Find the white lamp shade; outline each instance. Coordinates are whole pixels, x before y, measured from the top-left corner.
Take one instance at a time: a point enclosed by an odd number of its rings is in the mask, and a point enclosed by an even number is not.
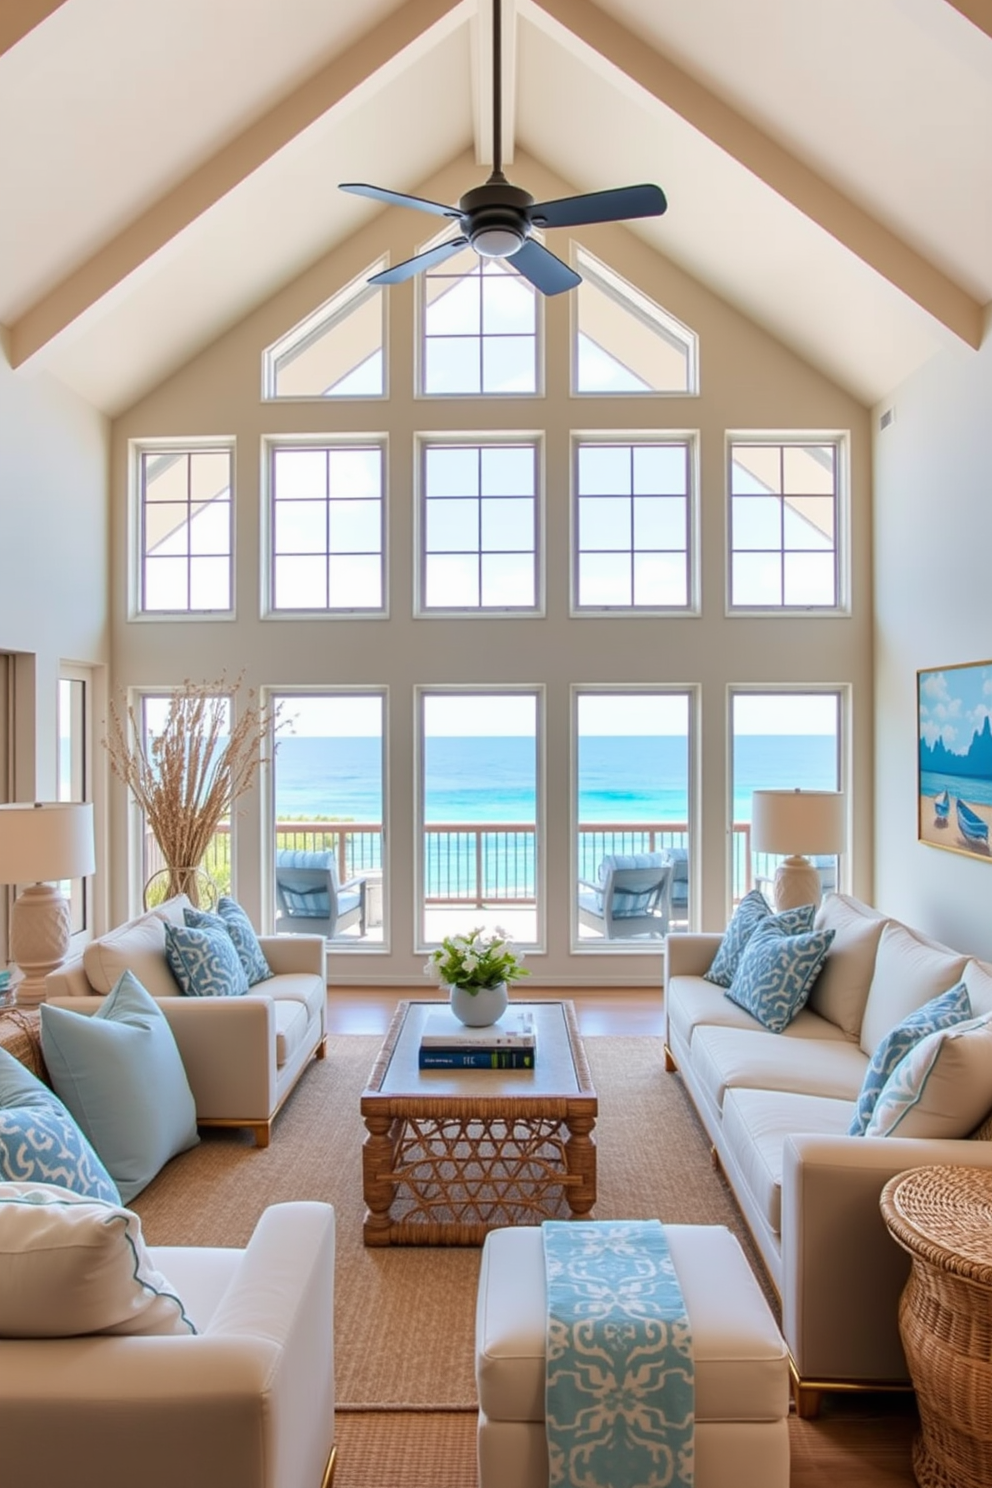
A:
[[[844,795],[840,792],[760,790],[752,793],[751,848],[756,852],[783,855],[838,854],[844,851],[845,841]]]
[[[0,805],[0,884],[24,884],[50,882],[83,877],[95,870],[94,823],[92,803],[13,803]]]

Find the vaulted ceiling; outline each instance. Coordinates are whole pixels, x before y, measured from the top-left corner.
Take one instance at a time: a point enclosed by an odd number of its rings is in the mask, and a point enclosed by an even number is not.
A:
[[[249,310],[385,209],[337,190],[338,182],[363,180],[414,193],[470,149],[463,191],[483,181],[492,157],[490,0],[19,0],[0,9],[0,317],[10,362],[26,376],[44,366],[110,415],[121,411]],[[575,192],[657,180],[670,199],[667,215],[628,228],[869,404],[885,396],[942,345],[980,346],[992,297],[992,0],[504,0],[504,163],[508,177],[526,188],[525,161],[534,159]],[[561,230],[547,245],[568,256]]]

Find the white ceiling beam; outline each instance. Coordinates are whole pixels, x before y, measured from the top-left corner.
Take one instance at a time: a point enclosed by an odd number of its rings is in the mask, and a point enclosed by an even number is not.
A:
[[[970,21],[992,39],[992,0],[946,0],[951,6]]]
[[[0,57],[12,48],[25,36],[64,4],[66,0],[3,0],[0,4]]]
[[[10,365],[22,365],[189,226],[322,116],[365,85],[381,86],[457,26],[466,23],[474,8],[471,0],[407,0],[380,25],[318,71],[164,195],[20,316],[9,328]]]
[[[587,0],[518,0],[523,14],[589,64],[591,53],[614,79],[617,73],[674,112],[758,177],[971,347],[982,345],[985,309],[961,287],[892,232],[728,104],[662,54]]]
[[[501,69],[502,85],[502,156],[504,167],[513,164],[515,147],[517,56],[516,0],[478,0],[477,14],[472,24],[474,139],[477,165],[491,167],[494,159],[493,140],[493,70],[492,6],[497,3],[502,3]]]

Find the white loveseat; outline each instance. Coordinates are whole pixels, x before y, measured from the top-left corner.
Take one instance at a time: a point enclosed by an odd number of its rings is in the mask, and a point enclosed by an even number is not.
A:
[[[680,1072],[781,1299],[783,1333],[790,1351],[797,1405],[802,1414],[815,1414],[821,1390],[858,1386],[875,1389],[909,1380],[896,1322],[898,1300],[908,1272],[909,1259],[887,1234],[878,1204],[885,1180],[906,1169],[934,1163],[992,1167],[992,1141],[847,1136],[870,1057],[885,1034],[913,1010],[964,979],[975,1015],[992,1012],[992,967],[932,942],[852,898],[832,893],[818,911],[817,925],[835,929],[835,939],[807,1005],[781,1034],[770,1032],[704,977],[722,937],[716,934],[671,934],[666,949],[666,1068]],[[992,1109],[992,1069],[987,1106]]]
[[[81,957],[68,961],[46,979],[47,1001],[81,1011],[93,1012],[124,970],[128,968],[159,1003],[175,1037],[194,1098],[198,1125],[251,1127],[258,1147],[268,1146],[273,1119],[311,1057],[322,1059],[326,1051],[326,942],[318,935],[262,937],[260,943],[274,976],[255,985],[246,996],[196,997],[183,995],[165,960],[165,922],[181,925],[188,900],[181,895],[89,943]]]

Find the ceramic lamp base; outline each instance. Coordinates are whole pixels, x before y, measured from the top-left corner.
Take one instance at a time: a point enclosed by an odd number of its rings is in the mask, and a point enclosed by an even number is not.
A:
[[[12,907],[10,918],[10,946],[12,958],[23,974],[16,988],[17,1005],[32,1008],[46,999],[45,977],[62,963],[69,949],[71,930],[71,913],[69,903],[59,890],[48,884],[36,884],[25,888]]]
[[[819,875],[815,867],[805,856],[789,856],[781,863],[776,872],[774,883],[775,909],[779,912],[809,904],[819,905],[821,898],[821,884]]]

